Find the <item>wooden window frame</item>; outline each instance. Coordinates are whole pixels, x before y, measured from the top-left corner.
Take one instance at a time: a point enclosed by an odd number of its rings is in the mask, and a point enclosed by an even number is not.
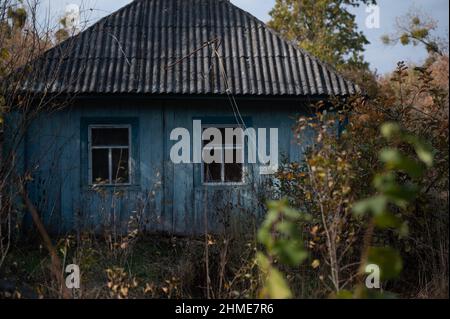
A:
[[[241,146],[237,148],[234,144],[232,145],[222,144],[222,162],[220,163],[221,167],[221,182],[206,182],[205,177],[205,164],[202,157],[201,166],[201,182],[203,186],[243,186],[247,184],[246,179],[246,175],[247,169],[245,163],[245,137],[246,136],[242,135]],[[240,182],[229,182],[225,181],[225,149],[242,149],[242,178]],[[235,124],[202,124],[201,130],[201,134],[202,156],[204,148],[203,141],[203,133],[205,129],[212,128],[222,129],[223,128],[231,128],[236,129],[242,126]],[[225,139],[225,136],[222,137]],[[214,147],[210,148],[213,149]]]
[[[95,187],[106,186],[104,187],[119,186],[131,186],[133,177],[132,166],[132,125],[128,124],[88,124],[88,171],[89,185]],[[92,146],[92,129],[103,129],[121,129],[125,128],[128,129],[128,146]],[[128,183],[112,183],[113,179],[112,170],[112,149],[128,149]],[[95,183],[93,180],[92,170],[93,168],[92,155],[92,151],[95,149],[108,149],[108,167],[109,183]]]

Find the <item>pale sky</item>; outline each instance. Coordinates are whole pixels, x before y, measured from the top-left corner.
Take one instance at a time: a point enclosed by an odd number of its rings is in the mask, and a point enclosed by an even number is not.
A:
[[[393,47],[383,45],[380,40],[381,36],[387,33],[391,33],[397,17],[403,15],[412,9],[414,10],[418,9],[427,14],[434,19],[438,21],[438,35],[444,37],[448,35],[449,23],[449,0],[378,0],[378,4],[380,8],[380,29],[369,29],[365,26],[365,22],[368,15],[366,12],[366,6],[362,6],[354,11],[357,17],[357,21],[360,29],[365,33],[371,44],[366,47],[365,55],[372,68],[382,74],[394,69],[397,62],[402,60],[413,63],[422,63],[426,56],[426,53],[423,47],[403,47],[399,45]],[[54,21],[64,13],[64,8],[70,4],[76,4],[80,5],[82,12],[82,16],[89,20],[89,23],[93,23],[100,18],[111,13],[133,0],[41,0],[46,10],[48,16]],[[268,14],[276,0],[231,0],[234,4],[256,16],[266,23],[270,18]]]

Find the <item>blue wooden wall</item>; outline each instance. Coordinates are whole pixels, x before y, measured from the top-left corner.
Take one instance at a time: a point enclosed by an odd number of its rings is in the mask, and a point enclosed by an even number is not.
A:
[[[173,164],[170,159],[170,148],[175,142],[169,140],[170,132],[177,127],[185,127],[192,133],[192,119],[206,118],[229,119],[234,117],[228,100],[206,99],[165,100],[85,99],[62,111],[44,115],[34,122],[23,145],[24,159],[24,169],[31,171],[34,179],[29,186],[29,193],[44,217],[46,223],[51,231],[61,233],[84,229],[100,229],[106,225],[125,226],[131,216],[138,216],[148,231],[176,234],[201,234],[207,227],[209,231],[219,229],[222,222],[233,214],[244,219],[260,216],[263,212],[261,196],[271,196],[265,184],[268,178],[259,175],[259,165],[248,165],[248,184],[244,186],[204,186],[199,182],[200,164]],[[132,186],[117,188],[105,188],[95,191],[88,186],[86,154],[86,123],[93,119],[135,120],[138,128],[135,136],[137,155],[134,165],[138,171],[137,177]],[[301,159],[312,138],[311,131],[302,136],[300,146],[296,141],[292,129],[296,117],[306,112],[301,102],[289,101],[258,101],[240,100],[238,104],[243,117],[255,128],[279,128],[279,149],[281,156],[293,161]]]

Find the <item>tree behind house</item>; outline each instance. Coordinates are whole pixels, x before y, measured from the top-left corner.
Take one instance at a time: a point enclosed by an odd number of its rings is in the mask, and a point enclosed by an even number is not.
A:
[[[355,20],[355,16],[348,10],[352,7],[357,7],[363,4],[375,4],[376,0],[277,0],[274,8],[270,13],[271,19],[268,24],[272,28],[288,40],[296,42],[299,46],[320,59],[338,68],[341,68],[348,64],[360,67],[367,67],[362,55],[364,48],[369,42],[363,33],[359,31]]]

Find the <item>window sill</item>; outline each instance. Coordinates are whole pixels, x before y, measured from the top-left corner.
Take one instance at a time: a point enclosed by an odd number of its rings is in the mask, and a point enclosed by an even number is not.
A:
[[[247,189],[251,188],[251,184],[249,183],[232,183],[228,184],[204,184],[198,185],[194,188],[197,190],[210,190],[215,191],[235,189]]]
[[[99,185],[95,186],[91,185],[86,185],[82,187],[83,191],[90,192],[111,192],[111,193],[115,192],[119,192],[123,191],[127,192],[132,191],[141,191],[141,186],[139,185]]]
[[[201,186],[209,187],[210,186],[225,186],[223,187],[232,186],[244,186],[248,184],[244,182],[231,182],[223,183],[217,182],[219,183],[202,183]]]

